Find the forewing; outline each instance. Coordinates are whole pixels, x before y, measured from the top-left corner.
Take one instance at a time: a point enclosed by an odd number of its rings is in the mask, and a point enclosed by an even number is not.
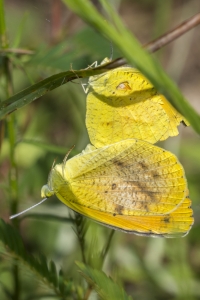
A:
[[[80,156],[80,155],[69,160],[66,164],[65,170],[66,170],[65,176],[75,200],[73,200],[76,204],[86,208],[91,208],[97,211],[107,212],[114,215],[120,215],[133,216],[166,214],[175,210],[182,202],[186,196],[187,192],[187,183],[185,177],[183,168],[175,156],[171,153],[146,142],[132,139],[116,143]]]

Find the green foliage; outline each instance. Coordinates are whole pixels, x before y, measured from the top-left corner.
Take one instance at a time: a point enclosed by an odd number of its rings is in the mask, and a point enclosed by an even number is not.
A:
[[[106,275],[103,271],[97,270],[87,266],[82,263],[78,262],[76,262],[81,272],[81,273],[87,281],[90,286],[93,287],[100,297],[100,299],[105,300],[115,299],[126,300],[131,300],[132,298],[126,294],[122,287],[121,287],[117,284],[110,278],[106,276]]]
[[[11,97],[3,102],[0,106],[0,118],[4,117],[8,114],[28,104],[44,95],[49,91],[53,90],[56,88],[61,86],[67,82],[74,80],[78,78],[84,78],[104,72],[107,68],[105,67],[112,65],[112,66],[116,66],[116,65],[112,63],[113,64],[108,64],[95,68],[98,70],[94,71],[90,70],[92,69],[84,70],[76,71],[76,70],[64,72],[57,74],[43,80],[36,84],[35,84],[19,93]]]
[[[33,272],[39,282],[40,280],[43,285],[47,285],[48,289],[52,291],[52,293],[64,299],[68,296],[72,294],[72,281],[64,279],[62,270],[59,270],[58,274],[54,261],[50,261],[48,262],[45,256],[40,254],[37,258],[27,252],[21,237],[15,228],[10,225],[5,223],[1,218],[0,220],[0,240],[4,245],[6,250],[12,257],[17,259],[16,264],[19,260],[23,264],[28,268],[30,272]]]

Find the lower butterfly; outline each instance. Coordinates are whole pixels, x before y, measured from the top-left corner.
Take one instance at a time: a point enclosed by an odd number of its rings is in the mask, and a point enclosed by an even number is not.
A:
[[[62,164],[58,164],[53,167],[50,173],[47,185],[43,186],[41,192],[41,196],[47,198],[55,194],[63,203],[73,210],[102,224],[112,228],[140,235],[168,237],[176,237],[186,235],[190,229],[193,223],[193,212],[191,208],[191,201],[188,197],[188,192],[187,183],[183,168],[175,156],[171,153],[153,145],[147,142],[135,139],[128,139],[97,149],[89,144],[81,154],[75,156],[69,160],[65,159]]]
[[[90,76],[86,91],[90,90],[87,96],[87,103],[86,124],[91,143],[96,147],[100,147],[117,142],[121,140],[132,138],[137,138],[154,144],[158,141],[167,139],[170,136],[174,136],[178,135],[178,131],[177,127],[181,122],[186,125],[190,125],[187,121],[167,100],[163,95],[159,94],[149,81],[137,70],[130,66],[123,66],[95,76]],[[102,64],[110,61],[107,58],[103,60]]]

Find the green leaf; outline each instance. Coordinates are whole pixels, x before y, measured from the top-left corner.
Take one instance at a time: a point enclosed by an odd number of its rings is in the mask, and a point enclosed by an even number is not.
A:
[[[22,239],[17,230],[10,225],[5,223],[1,218],[0,220],[0,241],[4,244],[5,248],[13,258],[17,258],[22,264],[29,268],[29,270],[35,274],[38,280],[48,287],[54,294],[61,297],[65,297],[72,292],[71,290],[72,286],[71,282],[67,281],[63,277],[62,273],[57,274],[55,263],[52,261],[48,263],[46,258],[43,254],[36,258],[27,252],[24,246]],[[59,288],[62,287],[62,289]]]
[[[79,267],[80,271],[83,276],[87,281],[90,286],[92,286],[98,294],[102,300],[119,300],[131,300],[132,298],[126,294],[122,287],[121,287],[116,283],[102,271],[89,267],[82,263],[78,262],[76,262],[77,266]]]
[[[73,11],[109,40],[111,40],[118,48],[130,64],[135,66],[149,79],[159,92],[165,96],[177,110],[181,112],[188,120],[195,130],[200,134],[200,117],[183,96],[176,85],[163,70],[159,63],[146,51],[142,47],[134,35],[127,30],[117,14],[112,10],[112,19],[114,19],[117,28],[103,18],[98,12],[92,4],[91,1],[85,0],[63,0],[64,3]],[[101,1],[108,14],[112,8],[108,8],[108,1],[102,0]]]
[[[68,48],[69,41],[63,41],[48,49],[46,45],[44,45],[40,46],[39,50],[33,55],[32,55],[27,63],[28,66],[38,67],[43,70],[48,68],[48,70],[51,69],[55,72],[55,70],[67,71],[65,70],[69,67],[71,62],[74,61],[77,55],[74,51],[72,52],[69,51]]]
[[[17,29],[15,39],[13,43],[12,48],[17,48],[19,46],[22,39],[23,33],[24,33],[24,29],[26,25],[27,20],[30,16],[31,15],[27,12],[25,12],[21,20],[20,21],[19,27]]]
[[[65,155],[68,151],[69,149],[65,148],[67,147],[56,146],[52,144],[48,144],[44,142],[31,139],[22,139],[16,144],[20,143],[29,144],[29,145],[33,145],[42,149],[47,150],[45,151],[57,154],[61,154]],[[70,155],[74,156],[75,155],[79,153],[73,149],[72,149],[70,153]]]
[[[56,74],[45,79],[29,87],[18,93],[1,103],[0,108],[0,119],[4,118],[8,114],[26,105],[39,98],[48,92],[70,81],[74,80],[78,78],[84,78],[95,75],[105,72],[111,68],[117,67],[120,62],[120,59],[107,64],[98,67],[93,69],[85,69],[78,71],[72,70],[74,71],[68,71]]]

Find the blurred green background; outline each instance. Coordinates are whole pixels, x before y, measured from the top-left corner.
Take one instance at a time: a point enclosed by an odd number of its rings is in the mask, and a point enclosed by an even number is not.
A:
[[[116,232],[113,239],[103,270],[110,275],[135,299],[200,299],[200,219],[199,215],[200,173],[200,138],[191,128],[185,128],[180,124],[180,135],[169,139],[160,145],[176,154],[183,165],[185,169],[194,211],[195,223],[189,234],[183,239],[174,239],[148,238]],[[5,11],[9,48],[27,49],[33,52],[20,55],[9,55],[13,66],[13,84],[15,93],[49,76],[72,68],[76,70],[86,67],[95,61],[99,62],[106,56],[111,57],[111,44],[70,11],[60,0],[42,1],[5,0]],[[39,201],[41,187],[46,183],[53,161],[61,162],[68,149],[75,144],[74,154],[83,150],[89,141],[85,125],[85,102],[86,96],[81,86],[81,80],[76,80],[57,89],[15,112],[14,125],[16,137],[15,158],[18,174],[18,196],[19,202],[18,211],[25,209]],[[200,11],[200,2],[195,0],[170,0],[166,1],[154,0],[121,0],[111,2],[128,28],[136,35],[142,44],[147,43],[180,23]],[[72,224],[46,220],[36,220],[26,217],[20,224],[20,231],[27,249],[32,254],[42,253],[62,268],[67,276],[78,282],[80,278],[74,261],[81,260],[80,248]],[[168,74],[177,84],[185,96],[196,110],[200,112],[199,96],[200,92],[200,31],[197,27],[154,54]],[[8,127],[5,127],[4,137],[1,148],[0,167],[0,216],[7,222],[11,213],[9,206],[9,175],[10,165]],[[0,261],[0,299],[10,299],[5,293],[5,288],[12,290],[14,283],[10,272],[11,258],[3,249]],[[22,265],[20,269],[21,299],[31,299],[31,295],[39,293],[44,287],[37,283],[37,279]],[[91,252],[89,245],[93,243],[95,250],[102,249],[110,230],[91,222],[86,237],[86,251]],[[51,198],[47,202],[36,208],[31,212],[54,214],[60,216],[69,216],[69,210],[55,198]],[[0,54],[0,101],[7,99],[2,58]],[[113,58],[119,57],[119,51],[113,46]],[[98,1],[92,1],[100,12],[101,7]],[[92,293],[88,299],[97,299],[96,295]]]

